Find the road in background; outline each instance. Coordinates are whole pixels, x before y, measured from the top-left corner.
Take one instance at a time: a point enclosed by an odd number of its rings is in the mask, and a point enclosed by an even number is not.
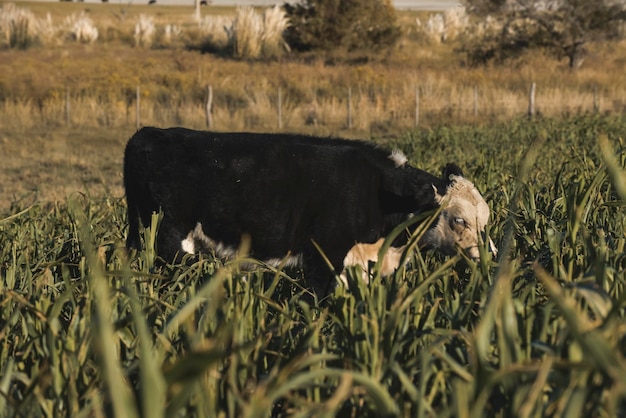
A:
[[[425,10],[440,11],[459,6],[461,1],[455,0],[392,0],[395,7],[399,9],[406,9]],[[270,0],[213,0],[213,5],[231,5],[235,4],[240,5],[267,5],[282,4],[286,2],[293,2],[289,0],[282,1]],[[177,4],[183,4],[186,0],[156,0],[160,3],[164,4],[168,1],[174,2]]]
[[[460,6],[460,0],[391,0],[397,9],[405,9],[432,11],[441,11]],[[250,5],[271,6],[277,4],[281,5],[286,2],[294,3],[298,0],[213,0],[211,4],[220,6],[237,5],[239,6]],[[193,6],[193,0],[157,0],[157,4],[166,5],[182,5],[186,4]],[[108,0],[112,4],[147,4],[149,0]],[[84,0],[85,3],[100,3],[102,0]],[[59,1],[57,0],[38,0],[41,1]],[[19,3],[21,0],[14,0],[15,3]]]
[[[398,9],[407,9],[424,10],[441,11],[456,7],[461,7],[461,1],[449,0],[393,0],[394,6]]]

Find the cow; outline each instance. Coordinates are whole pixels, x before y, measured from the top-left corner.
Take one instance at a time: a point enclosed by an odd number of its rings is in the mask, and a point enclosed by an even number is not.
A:
[[[400,151],[389,151],[365,141],[290,134],[230,133],[199,131],[179,127],[165,129],[145,127],[133,134],[126,147],[124,158],[124,177],[129,223],[127,247],[140,249],[140,225],[149,225],[152,213],[161,211],[163,216],[157,237],[157,253],[164,261],[174,261],[186,253],[212,252],[221,257],[233,257],[243,237],[249,237],[251,256],[273,265],[302,266],[307,287],[321,299],[333,289],[338,273],[348,265],[359,264],[366,270],[370,261],[375,261],[384,238],[396,227],[417,214],[439,210],[439,214],[420,241],[420,246],[436,248],[451,255],[461,249],[474,259],[478,258],[481,235],[489,219],[489,208],[482,196],[456,165],[448,163],[440,178],[410,165]],[[403,246],[407,242],[408,234],[399,234],[385,258],[383,274],[388,274],[398,267]]]

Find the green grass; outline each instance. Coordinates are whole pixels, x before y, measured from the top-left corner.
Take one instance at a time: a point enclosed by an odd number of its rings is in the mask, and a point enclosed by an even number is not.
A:
[[[389,278],[374,277],[369,285],[358,279],[360,272],[349,272],[349,287],[338,287],[324,307],[306,305],[297,275],[263,267],[248,269],[244,247],[239,258],[226,262],[207,256],[187,264],[155,268],[153,247],[128,257],[123,247],[127,225],[124,202],[120,198],[76,195],[60,203],[14,204],[0,219],[0,416],[196,416],[200,417],[331,416],[481,417],[620,416],[626,412],[626,323],[624,319],[626,220],[624,198],[624,154],[620,149],[626,120],[619,117],[590,116],[558,120],[518,121],[485,127],[454,126],[410,132],[392,142],[405,151],[414,164],[435,171],[447,161],[456,161],[487,198],[493,213],[488,232],[501,251],[496,261],[486,256],[478,265],[460,256],[448,258],[428,252],[411,254],[411,263]],[[145,230],[146,243],[154,242],[154,227]]]

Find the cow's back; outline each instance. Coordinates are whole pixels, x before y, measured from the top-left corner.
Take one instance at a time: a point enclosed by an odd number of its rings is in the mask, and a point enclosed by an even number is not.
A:
[[[231,246],[237,246],[243,233],[252,235],[254,255],[261,258],[274,257],[300,251],[314,239],[330,252],[334,246],[344,247],[356,239],[368,240],[373,229],[360,230],[361,218],[380,216],[378,205],[369,202],[377,197],[377,188],[380,184],[380,171],[372,161],[380,160],[385,165],[391,165],[383,151],[362,142],[281,134],[221,133],[194,131],[182,128],[143,128],[132,137],[126,148],[124,176],[130,212],[135,209],[146,226],[152,212],[163,211],[172,242],[178,242],[199,223],[207,236]]]

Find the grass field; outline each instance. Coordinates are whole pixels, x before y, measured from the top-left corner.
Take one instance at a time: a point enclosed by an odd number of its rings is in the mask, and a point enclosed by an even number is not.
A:
[[[623,160],[621,136],[626,124],[622,117],[591,116],[533,122],[518,120],[486,127],[462,126],[413,131],[389,144],[403,148],[413,163],[433,171],[449,160],[459,163],[492,205],[493,219],[488,231],[501,251],[496,261],[487,257],[478,264],[458,257],[447,259],[430,253],[413,253],[408,267],[385,279],[375,277],[369,286],[351,276],[349,288],[339,287],[323,308],[303,304],[297,276],[262,267],[242,272],[241,258],[225,263],[207,256],[192,264],[155,269],[152,249],[127,257],[123,247],[127,227],[124,202],[117,196],[78,196],[53,204],[14,204],[0,222],[2,293],[0,305],[0,411],[2,416],[408,416],[510,417],[577,416],[612,417],[625,414],[626,381],[624,299],[626,227]],[[155,242],[150,228],[145,233],[146,243]]]
[[[452,44],[426,44],[409,30],[416,13],[403,13],[404,37],[398,49],[364,62],[343,57],[271,60],[267,62],[233,61],[181,47],[137,48],[132,46],[133,19],[141,13],[191,27],[189,8],[22,2],[38,14],[50,13],[53,20],[85,9],[105,30],[102,38],[92,45],[63,44],[0,50],[0,196],[0,416],[237,417],[613,417],[626,415],[626,292],[626,193],[623,100],[623,48],[598,44],[582,69],[572,72],[546,55],[523,56],[506,67],[468,68],[460,65]],[[245,248],[230,262],[210,256],[157,268],[153,245],[158,218],[144,233],[147,250],[127,255],[124,248],[127,226],[121,174],[123,147],[134,131],[134,88],[141,83],[143,124],[203,127],[203,94],[209,81],[215,88],[217,129],[276,130],[273,92],[280,85],[285,95],[285,130],[369,138],[385,146],[401,148],[415,166],[437,173],[448,161],[459,164],[493,209],[488,232],[500,251],[496,260],[486,254],[480,262],[426,252],[410,252],[410,263],[389,278],[373,277],[369,285],[359,280],[360,272],[348,271],[349,287],[338,287],[324,305],[309,306],[297,272],[276,270],[246,258]],[[528,84],[537,81],[539,116],[531,121],[524,117]],[[352,84],[357,113],[353,130],[346,129],[344,92]],[[425,101],[419,129],[412,128],[415,85]],[[481,112],[457,105],[479,85]],[[64,112],[67,87],[70,91],[71,119],[67,126]],[[305,124],[314,103],[318,123]],[[599,112],[592,111],[594,89],[600,102]]]

